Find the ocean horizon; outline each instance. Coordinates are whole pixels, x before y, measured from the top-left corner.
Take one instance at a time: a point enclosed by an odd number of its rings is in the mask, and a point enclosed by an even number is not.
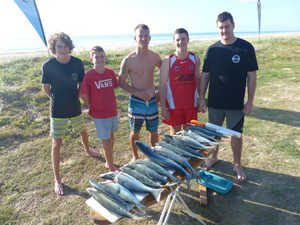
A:
[[[111,50],[134,47],[135,43],[133,38],[133,34],[124,34],[120,35],[99,35],[79,36],[75,36],[71,37],[75,46],[74,50],[75,52],[90,49],[93,45],[98,45],[102,46],[106,50]],[[17,41],[13,38],[5,41],[5,43],[1,43],[0,56],[22,53],[28,54],[38,52],[47,52],[47,48],[43,45],[42,41],[38,42],[37,40],[28,39],[24,39],[21,41]],[[151,34],[150,47],[155,45],[168,43],[172,43],[172,33],[163,33],[161,34]],[[219,39],[219,36],[217,32],[206,32],[204,33],[189,33],[190,41],[209,40]],[[260,33],[260,37],[266,36],[279,35],[300,34],[300,31],[265,31]],[[250,37],[258,37],[259,35],[257,31],[253,32],[235,32],[235,36],[243,38]]]

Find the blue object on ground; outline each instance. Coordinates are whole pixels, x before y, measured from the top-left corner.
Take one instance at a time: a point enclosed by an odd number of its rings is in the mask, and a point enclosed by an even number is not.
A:
[[[210,172],[203,170],[199,170],[197,171],[201,179],[197,181],[199,183],[210,189],[215,191],[216,192],[221,194],[225,194],[229,192],[231,189],[233,185],[233,183],[232,181],[214,174]]]

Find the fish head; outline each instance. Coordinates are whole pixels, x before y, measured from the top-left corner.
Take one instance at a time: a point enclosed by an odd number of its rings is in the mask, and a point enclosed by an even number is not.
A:
[[[147,156],[148,156],[148,157],[152,155],[152,150],[148,145],[143,142],[136,140],[135,143],[138,148]]]
[[[99,176],[102,178],[108,180],[114,180],[116,176],[117,175],[113,172],[109,172],[105,173]]]

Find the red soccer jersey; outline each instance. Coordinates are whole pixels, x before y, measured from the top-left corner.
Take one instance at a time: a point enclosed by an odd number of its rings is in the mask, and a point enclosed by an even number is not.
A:
[[[88,96],[90,105],[89,114],[94,118],[109,118],[117,116],[117,107],[115,94],[113,89],[118,87],[118,83],[115,74],[113,70],[106,67],[103,74],[98,73],[93,69],[89,70],[84,77],[81,87],[80,92]]]
[[[189,55],[184,59],[180,59],[174,54],[170,55],[169,76],[167,87],[167,101],[169,109],[185,109],[195,107],[197,106],[197,97],[198,97],[196,85],[197,81],[196,80],[196,58],[193,53],[189,53]]]

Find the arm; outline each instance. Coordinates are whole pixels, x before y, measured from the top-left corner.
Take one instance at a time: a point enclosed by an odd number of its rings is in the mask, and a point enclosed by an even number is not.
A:
[[[160,99],[162,116],[164,120],[165,118],[167,121],[170,117],[170,114],[166,106],[166,98],[167,88],[167,84],[169,77],[169,58],[167,58],[163,60],[160,70],[160,74],[159,91]]]
[[[201,63],[200,59],[196,54],[196,86],[198,94],[199,98],[200,97],[200,93],[201,77]],[[200,112],[200,107],[199,110]]]
[[[44,84],[43,82],[42,87],[43,89],[46,94],[50,99],[51,97],[51,88],[50,84]]]
[[[205,72],[204,71],[201,75],[200,88],[200,95],[199,93],[200,102],[199,111],[204,113],[206,111],[206,107],[205,96],[207,89],[209,81],[209,73]]]
[[[249,71],[251,72],[247,72],[248,81],[247,81],[248,99],[244,107],[244,111],[245,115],[250,115],[252,111],[253,106],[254,96],[256,88],[256,71]]]

